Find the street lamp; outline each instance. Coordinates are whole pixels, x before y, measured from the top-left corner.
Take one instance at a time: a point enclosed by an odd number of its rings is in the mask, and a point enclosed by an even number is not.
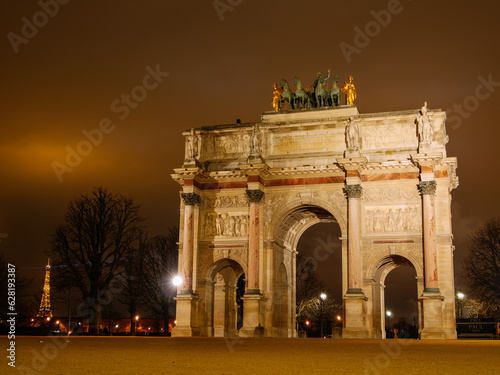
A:
[[[324,333],[324,329],[323,331],[324,325],[324,303],[325,299],[326,301],[327,296],[325,293],[321,293],[320,296],[320,327],[321,337],[323,337]]]
[[[456,295],[457,298],[456,303],[457,313],[456,311],[457,317],[458,319],[462,319],[463,303],[465,296],[462,292],[458,292]]]
[[[391,329],[392,331],[391,325],[391,321],[392,313],[391,311],[387,311],[386,314],[388,318],[389,324],[389,329]]]
[[[182,283],[182,278],[180,276],[176,276],[173,278],[173,282],[174,286],[178,286],[177,287],[181,285]]]

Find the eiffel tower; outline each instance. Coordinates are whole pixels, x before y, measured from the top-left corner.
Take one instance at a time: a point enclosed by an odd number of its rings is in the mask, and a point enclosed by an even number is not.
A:
[[[50,261],[49,257],[47,266],[45,268],[45,277],[42,296],[39,311],[37,317],[43,318],[52,317],[52,312],[50,304],[50,268],[51,270]]]

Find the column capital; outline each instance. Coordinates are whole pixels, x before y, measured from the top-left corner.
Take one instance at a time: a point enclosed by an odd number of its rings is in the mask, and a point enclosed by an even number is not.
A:
[[[347,196],[347,198],[361,198],[362,192],[362,186],[359,184],[353,184],[351,185],[345,185],[345,192]]]
[[[264,196],[264,192],[258,189],[253,189],[251,190],[246,190],[246,193],[249,199],[249,202],[252,203],[259,203],[263,197]]]
[[[419,192],[423,195],[435,195],[437,184],[435,180],[430,180],[432,181],[420,181],[418,185]]]
[[[201,197],[198,194],[194,193],[181,193],[181,196],[183,200],[185,205],[189,205],[193,206],[200,201]]]

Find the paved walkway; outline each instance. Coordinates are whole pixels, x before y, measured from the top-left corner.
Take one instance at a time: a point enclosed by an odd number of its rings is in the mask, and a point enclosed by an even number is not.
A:
[[[176,338],[154,337],[71,337],[68,343],[66,338],[36,337],[16,337],[16,369],[10,369],[4,356],[0,374],[49,374],[53,375],[84,374],[134,374],[138,375],[177,374],[290,374],[432,374],[500,374],[500,341],[430,341],[408,340],[361,340],[248,338]],[[7,337],[1,337],[0,341],[8,344]]]

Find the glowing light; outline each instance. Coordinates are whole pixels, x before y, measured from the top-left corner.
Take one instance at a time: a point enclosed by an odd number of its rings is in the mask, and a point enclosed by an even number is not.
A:
[[[389,318],[390,317],[392,316],[392,312],[391,311],[387,311],[386,314]]]
[[[52,319],[49,317],[47,317],[46,320],[49,321]]]
[[[341,320],[341,316],[339,315],[337,315],[336,318],[339,322]]]
[[[56,322],[57,325],[61,323],[60,322],[58,319]]]
[[[174,324],[177,324],[177,322],[178,321],[174,320]]]
[[[119,327],[118,323],[116,326],[115,324],[115,328],[119,328]]]
[[[464,300],[465,295],[463,293],[459,292],[458,294],[457,292],[457,297],[462,300],[463,298]]]
[[[310,325],[310,321],[306,320],[305,323],[308,327]]]
[[[323,301],[326,300],[327,296],[325,293],[321,293],[320,296],[320,297]]]
[[[182,283],[182,278],[179,276],[175,276],[173,279],[173,284],[176,286],[180,286]]]
[[[136,322],[137,321],[139,320],[139,316],[137,315],[135,318]]]

